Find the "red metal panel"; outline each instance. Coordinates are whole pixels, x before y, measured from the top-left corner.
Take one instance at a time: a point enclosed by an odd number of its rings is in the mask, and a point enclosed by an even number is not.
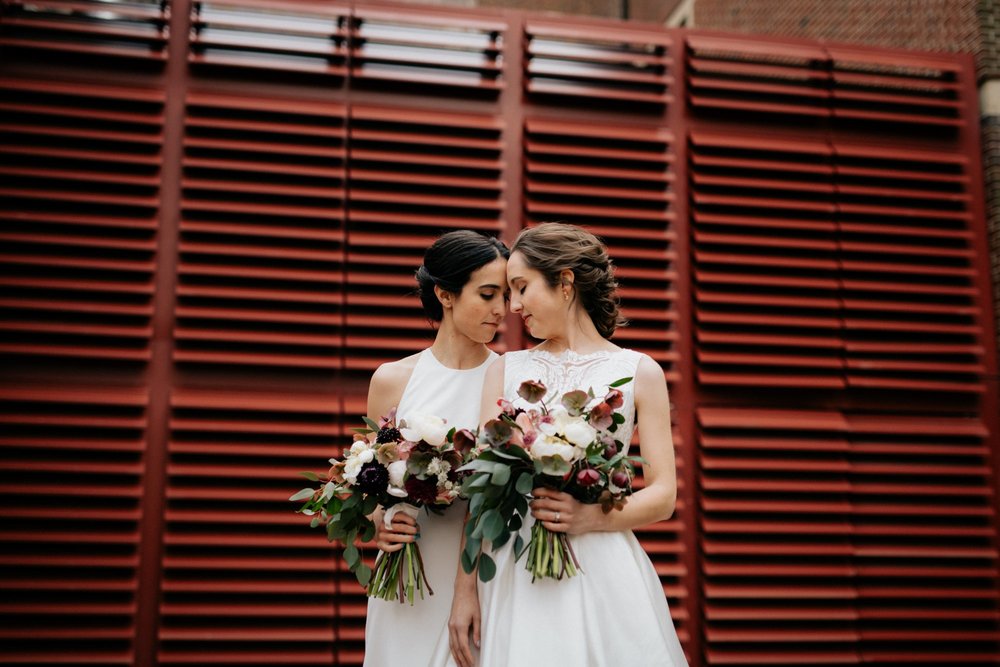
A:
[[[130,0],[126,2],[103,2],[99,0],[3,0],[0,4],[0,14],[3,18],[4,30],[0,38],[0,48],[19,56],[45,58],[53,62],[71,62],[78,59],[106,59],[129,62],[132,66],[144,63],[161,67],[167,59],[167,25],[170,19],[171,2],[156,0]]]
[[[0,594],[4,600],[0,608],[0,662],[66,663],[70,660],[104,664],[131,665],[135,662],[134,646],[141,510],[143,487],[147,396],[145,390],[79,385],[72,388],[46,384],[28,386],[5,382],[0,387],[0,544]]]
[[[466,227],[497,235],[504,227],[502,136],[505,124],[493,115],[354,105],[351,110],[350,145],[349,237],[347,290],[346,343],[351,352],[346,361],[348,368],[368,372],[383,363],[425,348],[432,331],[414,294],[414,272],[428,246],[440,232]]]
[[[349,8],[325,3],[269,2],[265,0],[213,0],[191,3],[191,35],[187,60],[196,69],[212,73],[229,72],[235,75],[241,70],[253,70],[259,72],[317,75],[340,83],[346,76],[348,25]]]
[[[542,102],[551,101],[577,103],[582,99],[595,106],[626,104],[632,109],[662,109],[673,101],[674,65],[670,38],[664,31],[629,28],[612,29],[608,26],[592,26],[568,25],[564,22],[531,18],[525,25],[524,80],[526,95]]]
[[[346,132],[343,106],[300,100],[259,99],[192,92],[187,99],[183,166],[174,359],[178,362],[196,364],[336,368],[341,364],[343,283]]]
[[[617,263],[630,326],[615,340],[653,355],[670,379],[680,491],[675,518],[637,531],[663,582],[690,664],[995,663],[998,620],[995,381],[971,60],[956,57],[703,33],[595,20],[393,4],[247,0],[172,3],[5,0],[0,7],[0,354],[0,392],[9,428],[0,437],[6,558],[1,567],[7,662],[361,664],[365,598],[323,539],[289,512],[296,474],[334,454],[363,410],[367,376],[377,364],[418,350],[432,333],[412,294],[412,273],[429,241],[442,231],[466,226],[512,239],[522,226],[556,218],[585,225],[604,236]],[[50,528],[56,505],[30,491],[55,485],[80,509],[81,524]],[[496,348],[519,344],[521,331],[505,331]]]
[[[168,451],[164,547],[162,566],[158,664],[333,664],[337,593],[333,576],[339,567],[336,549],[290,511],[289,486],[298,476],[300,489],[310,483],[297,475],[304,470],[323,472],[322,465],[350,435],[343,430],[338,396],[267,391],[253,392],[178,389],[172,393]]]
[[[159,91],[4,78],[0,111],[0,260],[6,268],[0,276],[0,332],[0,351],[21,356],[96,359],[143,363],[150,359],[150,348],[155,239],[160,198],[159,193],[164,95]]]

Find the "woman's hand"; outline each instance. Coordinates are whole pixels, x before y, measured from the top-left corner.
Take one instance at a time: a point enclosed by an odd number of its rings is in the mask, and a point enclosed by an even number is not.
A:
[[[385,509],[379,508],[371,516],[376,528],[375,541],[376,546],[383,552],[390,553],[401,550],[405,544],[414,542],[419,535],[419,526],[415,519],[401,512],[395,514],[391,522],[391,530],[386,528],[384,522]]]
[[[530,504],[531,513],[545,528],[553,532],[564,532],[570,534],[578,534],[602,530],[604,514],[599,504],[582,504],[567,493],[539,486],[532,491],[534,499]]]
[[[461,583],[456,582],[450,619],[448,624],[450,641],[450,648],[452,656],[459,667],[475,667],[476,661],[469,640],[471,631],[472,641],[477,649],[480,647],[481,614],[474,572],[471,576],[471,586],[468,578]]]

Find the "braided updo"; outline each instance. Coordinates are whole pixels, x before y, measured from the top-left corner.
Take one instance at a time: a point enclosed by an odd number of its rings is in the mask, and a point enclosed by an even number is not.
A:
[[[560,285],[560,273],[564,270],[571,270],[574,276],[575,293],[602,337],[609,340],[618,327],[627,326],[627,320],[621,315],[619,307],[618,286],[614,274],[614,268],[604,245],[596,236],[577,226],[561,223],[545,223],[536,227],[523,230],[516,239],[511,252],[521,252],[528,266],[542,273],[551,288]]]
[[[498,239],[470,230],[456,230],[440,236],[425,252],[423,264],[417,269],[415,276],[418,287],[417,291],[427,317],[432,321],[439,322],[443,320],[443,307],[433,290],[435,286],[457,295],[461,292],[473,272],[499,258],[506,258],[510,255],[507,247]]]

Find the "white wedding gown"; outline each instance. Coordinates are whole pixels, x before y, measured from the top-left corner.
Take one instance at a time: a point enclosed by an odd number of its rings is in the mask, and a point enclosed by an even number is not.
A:
[[[447,664],[450,658],[448,624],[460,551],[460,543],[467,503],[459,500],[441,515],[421,510],[418,520],[421,535],[418,541],[426,575],[434,594],[416,599],[413,605],[369,597],[366,622],[364,666],[368,667],[439,666]],[[442,417],[455,427],[475,429],[479,423],[480,400],[486,369],[499,356],[492,352],[484,363],[474,369],[458,370],[443,366],[428,348],[422,352],[397,407],[397,420],[405,420],[407,415],[417,411]]]
[[[534,582],[525,567],[526,554],[515,564],[512,550],[513,538],[493,555],[498,567],[495,579],[479,586],[482,615],[482,644],[479,667],[573,666],[613,667],[618,665],[660,667],[679,667],[687,664],[671,618],[661,584],[652,564],[631,530],[619,532],[593,532],[569,537],[583,572],[564,580],[541,579]],[[607,390],[607,385],[621,378],[635,376],[641,354],[628,350],[579,355],[569,350],[557,356],[544,351],[533,350],[506,353],[504,396],[518,407],[529,407],[515,393],[523,380],[541,380],[550,391],[547,400],[574,389],[592,389],[599,395]],[[635,412],[632,382],[621,387],[625,401],[622,409],[626,420],[617,434],[626,445],[631,441]],[[529,516],[520,533],[527,544],[533,519]]]

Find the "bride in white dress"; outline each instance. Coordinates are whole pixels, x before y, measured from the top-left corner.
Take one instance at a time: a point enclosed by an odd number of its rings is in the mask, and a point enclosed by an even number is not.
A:
[[[487,368],[498,356],[485,346],[492,340],[506,313],[505,267],[508,250],[501,242],[475,232],[462,230],[443,235],[425,252],[424,263],[417,271],[418,288],[427,317],[439,323],[433,345],[419,353],[379,367],[370,381],[367,414],[374,421],[396,407],[399,421],[416,411],[440,416],[458,428],[475,428],[479,422],[478,401]],[[440,515],[424,512],[416,520],[402,513],[395,513],[388,528],[383,522],[384,512],[378,509],[373,516],[377,527],[376,544],[383,552],[399,551],[404,544],[418,539],[426,575],[434,594],[415,601],[414,606],[370,597],[368,602],[364,666],[369,667],[398,667],[402,665],[440,666],[449,661],[448,621],[466,503],[460,501]]]
[[[520,314],[533,337],[544,341],[534,349],[508,353],[490,366],[484,383],[481,422],[497,416],[496,398],[501,395],[519,407],[527,407],[515,392],[523,380],[540,380],[555,394],[591,387],[601,396],[608,384],[627,376],[635,379],[621,388],[625,398],[622,442],[629,443],[635,418],[641,419],[644,488],[630,496],[624,509],[603,513],[600,505],[581,504],[567,494],[544,488],[534,488],[530,516],[521,530],[527,544],[533,522],[540,521],[551,531],[568,533],[583,572],[571,578],[533,580],[522,559],[514,563],[511,540],[494,555],[498,569],[494,578],[484,585],[458,568],[450,626],[452,658],[462,667],[544,666],[603,667],[615,665],[668,667],[686,665],[659,578],[631,529],[670,518],[676,502],[676,480],[667,388],[662,370],[649,356],[617,347],[608,340],[622,321],[617,307],[616,285],[607,251],[597,238],[579,227],[551,222],[520,233],[506,267],[512,311]]]

